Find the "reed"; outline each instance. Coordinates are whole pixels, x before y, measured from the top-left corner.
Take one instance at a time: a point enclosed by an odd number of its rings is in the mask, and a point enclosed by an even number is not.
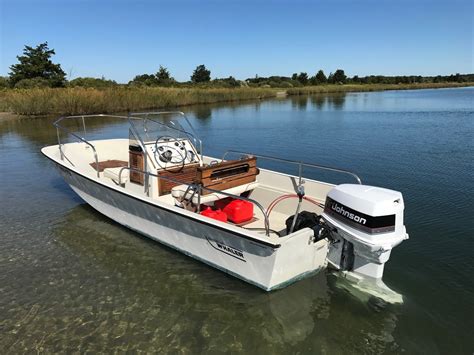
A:
[[[19,115],[32,116],[55,115],[67,115],[120,112],[169,108],[198,104],[206,104],[224,102],[235,102],[247,100],[270,98],[280,96],[282,92],[288,95],[296,95],[391,90],[401,90],[452,87],[474,86],[474,83],[421,83],[416,84],[360,84],[310,86],[286,89],[245,87],[237,88],[204,88],[200,87],[186,88],[147,87],[143,88],[122,86],[101,89],[76,87],[68,88],[52,88],[12,89],[0,90],[0,112],[9,112]]]
[[[256,88],[216,89],[186,88],[140,88],[119,87],[105,89],[83,88],[61,88],[57,89],[45,88],[18,90],[8,90],[0,95],[0,107],[20,115],[66,115],[119,112],[167,108],[197,104],[203,104],[232,101],[239,101],[274,97],[277,92],[273,89]]]
[[[402,84],[351,84],[339,85],[335,84],[292,88],[286,90],[288,95],[296,95],[319,94],[329,93],[348,92],[366,92],[373,91],[396,90],[408,90],[419,89],[438,88],[459,87],[474,86],[474,83],[454,83],[424,83]]]
[[[8,90],[6,89],[0,89],[0,112],[4,112],[9,111],[9,109],[6,97],[7,97]]]

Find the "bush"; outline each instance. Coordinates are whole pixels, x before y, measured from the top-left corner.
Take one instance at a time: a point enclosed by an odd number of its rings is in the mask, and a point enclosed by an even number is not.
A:
[[[287,81],[284,81],[280,83],[279,86],[279,87],[284,88],[290,88],[294,87],[292,83]]]
[[[17,89],[25,89],[38,88],[42,88],[49,87],[50,85],[49,81],[46,79],[39,77],[34,77],[36,78],[28,79],[23,79],[17,82],[14,87]]]
[[[0,76],[0,89],[2,89],[9,88],[10,84],[9,79],[8,77],[4,77]]]
[[[117,86],[118,85],[116,81],[111,80],[107,80],[103,78],[80,77],[70,81],[67,86],[74,87],[96,88],[101,88]]]
[[[294,86],[292,87],[300,87],[303,85],[297,80],[292,80],[288,82],[290,83]]]

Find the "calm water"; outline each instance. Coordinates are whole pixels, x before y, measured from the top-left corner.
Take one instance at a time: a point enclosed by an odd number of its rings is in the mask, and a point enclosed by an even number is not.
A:
[[[205,154],[220,156],[228,147],[340,167],[356,171],[366,184],[374,184],[402,191],[406,201],[406,224],[411,237],[394,250],[384,276],[385,282],[405,296],[405,304],[396,306],[356,297],[339,287],[340,279],[328,272],[324,272],[276,292],[266,293],[139,236],[95,212],[73,193],[39,151],[41,147],[56,142],[50,119],[0,120],[0,353],[39,352],[159,351],[191,353],[230,351],[252,353],[322,353],[326,354],[379,353],[473,354],[474,298],[473,224],[474,88],[465,88],[305,97],[232,105],[193,107],[188,113],[205,143]],[[127,129],[122,122],[106,121],[92,125],[88,133],[96,138]],[[308,170],[310,177],[322,179],[327,177]],[[286,172],[284,166],[266,165]]]

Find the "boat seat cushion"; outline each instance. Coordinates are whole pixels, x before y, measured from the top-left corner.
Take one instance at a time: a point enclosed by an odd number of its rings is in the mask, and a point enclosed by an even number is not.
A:
[[[179,204],[184,200],[190,200],[192,195],[192,200],[193,204],[198,204],[198,196],[196,192],[193,197],[193,191],[189,190],[186,196],[185,195],[188,185],[179,185],[172,188],[171,194]],[[253,190],[259,186],[259,182],[252,182],[224,190],[223,192],[234,195],[239,195],[242,193]],[[213,202],[227,197],[229,196],[219,193],[212,193],[205,195],[201,195],[200,203],[208,203]]]
[[[123,167],[117,167],[115,168],[105,168],[103,171],[104,177],[110,178],[111,179],[118,183],[119,181],[119,177],[120,171]],[[129,170],[125,168],[122,172],[121,177],[121,182],[124,183],[128,181],[129,175]]]

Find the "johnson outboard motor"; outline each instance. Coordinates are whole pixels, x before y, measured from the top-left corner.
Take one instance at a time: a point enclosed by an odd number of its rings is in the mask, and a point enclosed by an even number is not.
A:
[[[351,184],[342,184],[333,188],[327,195],[324,211],[322,215],[327,224],[332,228],[332,238],[328,255],[328,262],[338,270],[354,273],[355,278],[367,278],[380,281],[382,277],[385,264],[388,260],[392,249],[408,237],[404,223],[404,205],[403,198],[400,192],[377,187]]]

